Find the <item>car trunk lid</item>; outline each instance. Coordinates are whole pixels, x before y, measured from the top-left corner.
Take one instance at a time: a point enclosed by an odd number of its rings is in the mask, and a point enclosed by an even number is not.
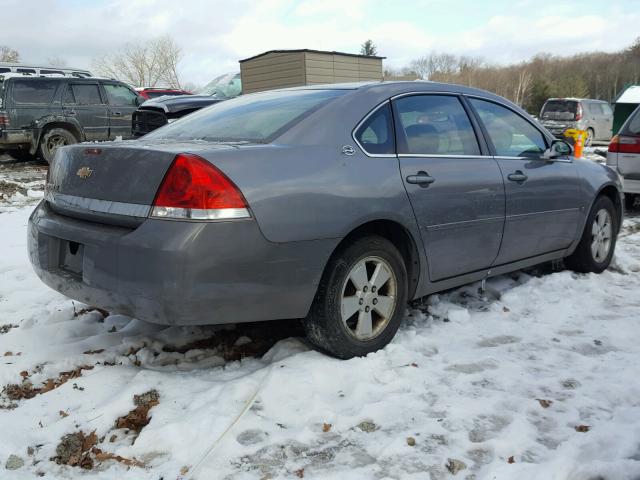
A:
[[[63,148],[57,154],[50,168],[46,187],[45,198],[53,210],[69,216],[107,223],[126,225],[138,224],[147,217],[159,186],[177,154],[184,152],[196,153],[203,149],[228,149],[232,146],[201,145],[197,143],[178,143],[168,144],[144,142],[118,142],[111,144],[82,144]]]

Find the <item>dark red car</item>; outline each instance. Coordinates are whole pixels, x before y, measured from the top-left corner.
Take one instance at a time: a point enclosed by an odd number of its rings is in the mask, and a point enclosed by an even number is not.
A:
[[[137,93],[144,98],[148,100],[148,99],[157,98],[163,96],[191,95],[191,92],[179,89],[164,88],[148,87],[142,88],[136,88]]]

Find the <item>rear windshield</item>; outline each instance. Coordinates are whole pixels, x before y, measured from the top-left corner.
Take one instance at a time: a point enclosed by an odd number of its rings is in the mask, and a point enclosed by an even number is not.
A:
[[[57,86],[59,82],[53,81],[38,80],[34,81],[18,80],[13,83],[13,99],[15,104],[49,104],[53,99]]]
[[[194,139],[221,142],[238,142],[267,143],[283,133],[302,118],[338,96],[345,94],[347,90],[301,90],[268,92],[243,96],[221,102],[192,114],[178,122],[165,126],[146,136],[146,138],[161,139],[190,140]]]
[[[540,117],[543,119],[549,119],[570,120],[574,119],[578,109],[578,102],[569,100],[549,100],[543,106]]]

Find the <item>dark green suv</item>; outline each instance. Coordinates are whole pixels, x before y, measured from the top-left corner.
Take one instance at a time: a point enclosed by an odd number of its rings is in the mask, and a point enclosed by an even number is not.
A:
[[[129,86],[119,81],[95,78],[35,77],[8,74],[0,76],[0,151],[6,150],[18,158],[38,154],[49,163],[58,147],[85,141],[115,140],[119,137],[125,139],[131,137],[132,114],[144,100]]]

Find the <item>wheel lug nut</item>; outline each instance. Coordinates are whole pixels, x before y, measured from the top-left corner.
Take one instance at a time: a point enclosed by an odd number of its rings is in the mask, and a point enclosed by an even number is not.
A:
[[[374,294],[376,291],[376,287],[374,286],[372,286],[371,290]]]
[[[368,291],[368,287],[366,286],[363,287],[363,292],[367,292]]]
[[[374,298],[372,302],[374,306],[375,305],[379,302],[378,301],[377,298]]]
[[[366,307],[365,308],[365,312],[369,312],[370,311],[370,307],[368,306]]]
[[[359,302],[360,305],[363,305],[364,301],[363,299],[360,299]]]

